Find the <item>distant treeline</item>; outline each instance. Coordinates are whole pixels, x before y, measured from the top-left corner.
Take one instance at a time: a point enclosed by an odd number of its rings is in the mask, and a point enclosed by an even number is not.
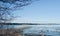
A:
[[[60,24],[52,23],[44,24],[32,23],[0,23],[0,25],[60,25]]]

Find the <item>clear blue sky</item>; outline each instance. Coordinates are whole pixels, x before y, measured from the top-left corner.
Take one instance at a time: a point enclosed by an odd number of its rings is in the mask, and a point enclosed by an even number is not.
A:
[[[19,18],[15,21],[13,22],[17,22],[30,23],[60,23],[60,0],[42,0],[35,2],[30,5],[27,6],[20,10],[14,11],[17,12],[15,15],[20,15],[22,17],[20,18]]]

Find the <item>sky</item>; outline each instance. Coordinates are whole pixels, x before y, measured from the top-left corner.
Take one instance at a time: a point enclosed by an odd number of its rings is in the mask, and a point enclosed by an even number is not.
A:
[[[30,5],[24,7],[19,10],[14,11],[15,13],[15,15],[22,16],[17,18],[13,21],[19,23],[60,23],[60,0],[39,0],[41,1],[36,1],[34,2]]]

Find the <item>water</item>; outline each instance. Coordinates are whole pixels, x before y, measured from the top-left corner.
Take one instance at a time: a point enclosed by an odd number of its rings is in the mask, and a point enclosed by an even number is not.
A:
[[[23,31],[25,32],[22,33],[27,34],[42,34],[42,30],[43,31],[45,35],[49,35],[56,36],[60,36],[60,25],[27,25],[32,27]]]
[[[42,30],[43,31],[45,35],[49,35],[56,36],[60,36],[60,25],[25,25],[27,26],[31,27],[30,28],[23,30],[23,34],[42,34]],[[12,28],[13,27],[14,28],[13,26],[15,26],[15,28],[16,28],[22,26],[22,25],[8,25],[11,26],[7,28]],[[6,26],[5,25],[5,27],[6,27]]]

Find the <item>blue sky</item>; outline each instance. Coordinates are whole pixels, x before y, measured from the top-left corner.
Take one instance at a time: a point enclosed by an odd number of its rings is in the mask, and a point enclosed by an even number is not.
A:
[[[22,17],[15,19],[16,21],[13,22],[26,23],[60,23],[60,0],[39,0],[41,1],[33,2],[32,4],[22,8],[21,10],[13,11],[16,12],[15,15],[18,15]]]

